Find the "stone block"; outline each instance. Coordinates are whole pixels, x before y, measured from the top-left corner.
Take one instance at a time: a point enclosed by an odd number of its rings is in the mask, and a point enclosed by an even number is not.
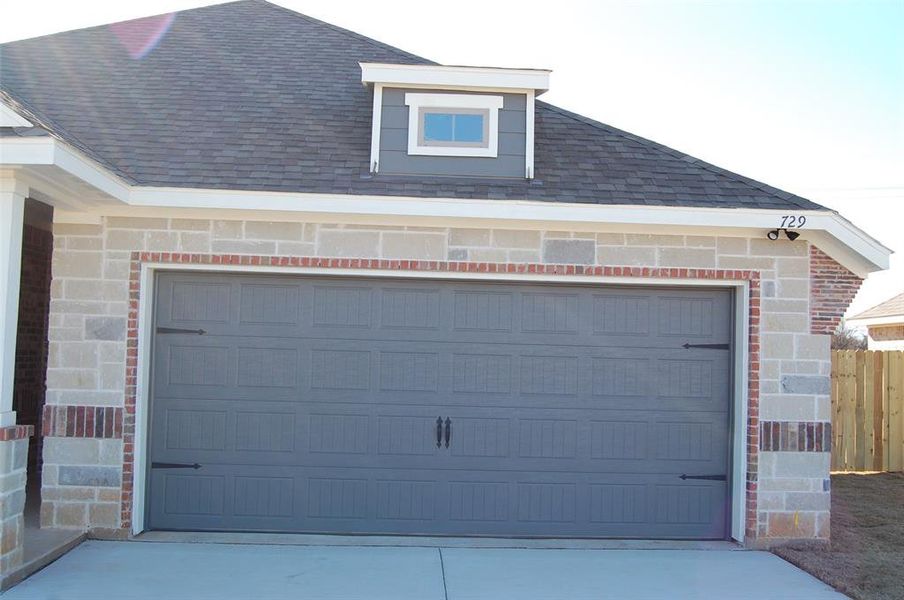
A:
[[[626,242],[624,233],[597,233],[596,238],[597,244],[600,245],[623,246]]]
[[[632,234],[630,233],[626,235],[626,243],[630,246],[669,246],[682,247],[686,244],[684,236],[678,235],[644,234]]]
[[[813,396],[805,395],[799,396],[762,392],[760,399],[760,419],[776,421],[811,421],[817,418]]]
[[[64,278],[68,277],[81,278],[98,279],[102,277],[103,255],[101,252],[70,252],[54,252],[52,264],[52,272],[54,278]]]
[[[95,343],[91,342],[54,342],[55,348],[58,353],[58,366],[65,368],[95,368],[97,365],[97,348]]]
[[[383,232],[382,237],[382,247],[381,254],[382,258],[402,259],[443,260],[446,255],[446,236],[442,234],[430,233],[402,232]]]
[[[103,230],[102,225],[87,224],[53,223],[53,232],[54,236],[97,236],[101,234]]]
[[[637,247],[632,248],[621,246],[598,246],[597,251],[597,260],[598,264],[609,266],[654,266],[656,263],[656,249]]]
[[[823,360],[830,360],[831,336],[827,335],[811,334],[799,334],[795,336],[795,357],[800,359]]]
[[[87,527],[88,523],[88,504],[79,502],[61,502],[55,504],[54,519],[56,527],[71,529],[83,529]]]
[[[127,260],[112,260],[108,259],[104,261],[103,268],[103,277],[107,280],[128,280],[130,276],[130,262]]]
[[[803,333],[809,331],[809,315],[805,314],[785,313],[767,313],[762,317],[763,331],[790,333],[796,332]]]
[[[274,242],[262,241],[222,240],[215,240],[211,241],[211,251],[215,253],[230,253],[241,254],[264,255],[274,255],[276,247]]]
[[[99,461],[99,446],[97,440],[85,438],[75,438],[45,437],[44,442],[44,464],[65,465],[96,465]]]
[[[22,488],[8,493],[2,497],[2,502],[0,502],[0,520],[4,520],[22,513],[25,505],[25,490]]]
[[[312,242],[297,242],[279,241],[277,244],[277,254],[281,256],[314,256],[316,253],[316,245]]]
[[[540,249],[541,234],[537,231],[516,230],[492,230],[492,243],[493,247],[510,248]]]
[[[793,358],[794,354],[794,338],[793,334],[785,333],[763,333],[761,337],[762,356],[766,359],[778,359]]]
[[[815,521],[815,514],[808,512],[772,512],[768,514],[768,522],[767,535],[771,538],[810,538],[815,537],[816,532]]]
[[[792,258],[780,257],[776,259],[777,273],[779,277],[809,277],[809,258],[805,257],[801,258]]]
[[[785,278],[777,282],[777,288],[776,297],[781,298],[788,298],[809,299],[809,279],[789,279]]]
[[[85,317],[85,339],[90,340],[119,341],[125,340],[127,323],[125,318],[121,317]]]
[[[174,230],[195,231],[202,231],[206,232],[210,231],[211,225],[211,221],[204,219],[172,219],[170,223],[170,228]]]
[[[245,223],[245,239],[272,240],[299,241],[303,238],[304,224],[300,223],[282,222],[269,222],[249,221]]]
[[[379,256],[380,232],[351,230],[325,229],[319,232],[319,243],[318,254],[322,256],[335,257],[368,258],[374,258]]]
[[[142,230],[106,230],[104,245],[107,250],[115,250],[142,251],[146,249],[145,240],[145,232]]]
[[[774,455],[774,477],[779,478],[783,477],[798,478],[827,478],[829,473],[830,459],[829,453],[825,452],[761,452],[760,457],[767,455]]]
[[[103,238],[99,236],[95,237],[72,237],[66,238],[66,248],[70,250],[103,250]]]
[[[781,239],[774,241],[763,238],[754,238],[750,240],[750,252],[752,255],[767,256],[790,256],[803,257],[808,256],[809,251],[807,243],[802,241],[793,242],[786,239]]]
[[[508,253],[505,249],[491,248],[473,248],[468,250],[467,259],[468,260],[476,262],[493,262],[500,263],[508,261]]]
[[[179,248],[179,234],[174,231],[148,231],[144,241],[146,249],[153,252],[178,252]]]
[[[783,393],[792,394],[817,394],[826,395],[831,393],[831,381],[829,377],[818,375],[784,375],[781,380],[781,389]]]
[[[89,525],[92,527],[114,528],[119,526],[120,514],[120,505],[117,503],[96,503],[89,506]]]
[[[114,467],[74,466],[59,466],[59,485],[64,486],[116,487],[121,486],[121,473],[119,469]]]
[[[716,244],[717,253],[721,254],[736,255],[747,255],[749,248],[749,241],[747,238],[725,237],[717,237]]]
[[[157,230],[167,229],[168,225],[168,219],[164,218],[130,217],[106,217],[105,223],[108,228],[129,229],[140,229],[144,230],[159,229]]]
[[[107,465],[121,467],[122,463],[123,443],[121,439],[102,439],[98,441],[99,446],[98,463],[102,465]]]
[[[717,261],[718,268],[731,269],[770,270],[774,268],[774,259],[765,257],[731,256],[719,255]]]
[[[830,494],[827,492],[804,492],[790,491],[785,493],[785,509],[796,511],[826,511],[830,509]]]
[[[449,248],[447,254],[448,260],[455,261],[468,261],[468,250],[464,248]]]
[[[48,389],[97,389],[97,373],[92,369],[64,369],[51,368],[47,369],[46,382]]]
[[[212,222],[212,239],[218,239],[235,240],[242,239],[243,235],[243,223],[240,221],[232,221],[216,220]]]
[[[703,268],[716,267],[716,255],[714,249],[679,248],[659,248],[659,266]]]
[[[508,255],[507,260],[514,263],[540,263],[540,256],[539,251],[529,250],[512,249],[507,251]]]
[[[716,238],[709,236],[685,236],[685,243],[687,247],[708,248],[716,248]]]
[[[449,233],[449,245],[454,246],[472,246],[485,247],[490,245],[491,235],[491,231],[487,229],[451,229]]]
[[[125,381],[125,367],[121,364],[112,363],[101,365],[99,370],[100,374],[100,385],[101,389],[110,390],[120,390],[124,389]]]
[[[210,234],[206,232],[181,232],[179,235],[179,250],[183,252],[193,252],[206,253],[210,251]]]
[[[576,264],[587,265],[594,264],[595,260],[595,241],[582,239],[546,239],[543,244],[543,259],[545,263],[560,264]]]

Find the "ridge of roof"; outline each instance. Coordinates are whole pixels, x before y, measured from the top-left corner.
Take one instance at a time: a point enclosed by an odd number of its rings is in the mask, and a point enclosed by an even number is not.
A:
[[[293,17],[302,19],[319,26],[324,27],[387,51],[393,52],[411,60],[415,60],[422,64],[431,65],[435,65],[440,64],[433,61],[359,33],[293,10],[265,0],[237,0],[233,3],[241,3],[245,2],[259,4],[263,5],[267,7],[287,14]]]

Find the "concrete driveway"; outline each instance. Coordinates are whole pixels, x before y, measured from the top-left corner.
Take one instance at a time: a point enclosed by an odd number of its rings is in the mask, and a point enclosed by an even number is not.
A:
[[[386,599],[391,600],[550,600],[684,598],[838,599],[844,597],[816,579],[769,553],[733,550],[625,550],[322,546],[298,546],[88,541],[3,595],[3,600],[48,599],[250,599],[288,598],[310,600]]]

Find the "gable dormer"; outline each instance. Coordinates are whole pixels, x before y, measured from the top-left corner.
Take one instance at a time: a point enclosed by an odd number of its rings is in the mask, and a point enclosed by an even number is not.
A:
[[[361,63],[362,83],[373,86],[373,111],[370,172],[403,175],[521,178],[533,178],[534,146],[534,98],[548,89],[550,70]]]

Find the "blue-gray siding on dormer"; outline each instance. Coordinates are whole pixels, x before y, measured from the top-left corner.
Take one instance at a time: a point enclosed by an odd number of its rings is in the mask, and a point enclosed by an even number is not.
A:
[[[498,156],[494,158],[482,157],[408,156],[408,122],[409,108],[405,103],[405,93],[475,93],[456,91],[444,92],[436,90],[385,88],[383,92],[380,141],[380,157],[379,172],[387,174],[490,177],[525,177],[526,119],[526,96],[522,94],[509,94],[489,93],[485,95],[503,96],[503,107],[499,112]]]

